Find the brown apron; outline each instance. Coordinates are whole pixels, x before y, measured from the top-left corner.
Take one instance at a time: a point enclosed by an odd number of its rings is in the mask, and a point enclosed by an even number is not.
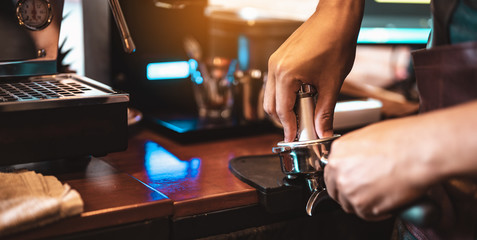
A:
[[[449,32],[449,25],[459,0],[432,0],[431,7],[433,18],[432,33],[429,40],[429,49],[412,52],[415,73],[420,95],[420,112],[422,113],[453,106],[467,102],[477,100],[477,42],[470,42],[452,45]],[[398,226],[401,239],[477,239],[477,181],[465,179],[452,179],[431,189],[429,195],[440,207],[442,211],[442,220],[440,226],[428,229],[424,229],[405,223]],[[466,1],[473,6],[477,1]],[[406,234],[410,232],[412,236]]]
[[[451,45],[445,45],[429,49],[417,51],[413,52],[414,67],[420,96],[420,111],[421,113],[442,108],[448,107],[477,99],[477,42],[468,42],[463,44]]]
[[[477,99],[477,42],[469,42],[461,44],[436,46],[432,48],[413,52],[414,67],[420,95],[420,112],[422,113],[452,106],[475,100]],[[420,229],[409,224],[404,224],[416,239],[476,239],[477,213],[477,185],[475,181],[459,179],[452,179],[439,186],[434,187],[430,192],[430,197],[438,203],[442,210],[442,224],[438,227],[431,229]]]

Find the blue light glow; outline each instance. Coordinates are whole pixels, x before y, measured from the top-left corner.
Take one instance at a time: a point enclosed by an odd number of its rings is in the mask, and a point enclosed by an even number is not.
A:
[[[198,62],[194,59],[190,59],[188,62],[190,67],[190,72],[193,72],[197,70],[198,66]]]
[[[182,133],[190,131],[197,129],[198,123],[198,119],[196,118],[183,118],[185,119],[180,119],[165,121],[159,120],[161,119],[156,119],[156,123],[168,128],[178,133]]]
[[[188,61],[177,61],[173,62],[168,62],[148,63],[146,71],[148,80],[157,80],[176,79],[180,79],[189,77],[190,73],[190,65]]]
[[[202,84],[203,82],[203,78],[200,72],[198,71],[191,71],[191,77],[192,81],[193,81],[198,85]]]
[[[244,35],[240,35],[238,41],[238,58],[239,66],[240,70],[244,71],[249,69],[250,55],[250,50],[249,52],[250,47],[249,46],[249,42],[248,38]]]
[[[200,76],[194,77],[194,81],[197,82],[195,83],[199,85],[203,83],[203,77],[199,75]]]
[[[192,178],[196,177],[199,173],[201,163],[201,159],[197,158],[193,158],[187,161],[181,160],[161,146],[154,142],[149,141],[145,143],[145,169],[148,175],[149,180],[150,180],[157,184],[158,183],[171,182],[186,178]]]
[[[188,128],[183,128],[170,123],[165,121],[157,120],[157,122],[158,122],[162,125],[174,131],[179,133],[183,133],[189,130]]]
[[[198,85],[202,84],[204,80],[203,79],[202,75],[201,74],[199,70],[198,72],[198,63],[195,59],[191,59],[187,62],[189,62],[190,70],[191,80],[197,84]]]
[[[431,30],[430,28],[361,28],[358,37],[358,43],[361,44],[426,44]]]

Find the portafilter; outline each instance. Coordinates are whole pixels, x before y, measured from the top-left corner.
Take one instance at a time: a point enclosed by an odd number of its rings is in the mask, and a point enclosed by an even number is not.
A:
[[[292,179],[301,175],[305,177],[308,186],[312,194],[307,202],[306,209],[307,214],[311,216],[315,207],[321,200],[327,196],[326,188],[323,177],[323,166],[327,163],[327,159],[331,148],[331,142],[341,136],[336,134],[331,137],[319,139],[316,134],[313,121],[314,117],[313,115],[315,106],[314,101],[315,90],[311,85],[303,84],[297,94],[297,99],[295,109],[297,120],[298,130],[296,136],[295,141],[291,142],[280,142],[273,149],[273,153],[278,153],[280,158],[282,171],[287,177]]]
[[[338,133],[331,137],[319,139],[316,134],[313,121],[314,117],[313,115],[315,108],[314,96],[317,92],[311,85],[303,84],[297,94],[297,99],[295,107],[295,111],[297,118],[297,124],[298,130],[294,142],[280,142],[273,148],[273,152],[278,154],[280,158],[282,171],[290,179],[294,179],[300,176],[304,176],[311,193],[306,205],[306,213],[311,216],[316,206],[323,200],[328,198],[326,187],[323,176],[324,169],[328,161],[328,157],[331,150],[331,146],[333,141],[340,137]],[[397,210],[397,216],[403,220],[422,227],[434,226],[439,222],[441,215],[440,208],[430,199],[424,197],[408,205]]]

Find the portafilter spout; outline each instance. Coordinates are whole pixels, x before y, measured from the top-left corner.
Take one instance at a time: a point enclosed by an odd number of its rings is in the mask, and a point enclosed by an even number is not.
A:
[[[321,166],[322,162],[326,164],[332,141],[341,136],[336,134],[329,138],[318,139],[314,126],[314,108],[315,110],[314,95],[317,93],[311,85],[303,84],[297,94],[297,99],[295,111],[297,118],[297,126],[298,130],[296,136],[295,141],[291,142],[279,142],[277,147],[273,148],[273,152],[279,154],[281,162],[282,171],[286,174],[288,178],[295,178],[299,175],[305,176],[311,195],[306,206],[306,211],[308,215],[312,215],[314,209],[321,200],[327,196],[326,188],[323,177],[323,169]]]

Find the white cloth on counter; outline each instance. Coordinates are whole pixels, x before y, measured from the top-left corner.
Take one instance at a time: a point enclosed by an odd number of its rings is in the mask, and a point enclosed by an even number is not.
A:
[[[0,237],[9,234],[29,229],[47,224],[57,220],[83,212],[83,202],[78,192],[70,187],[68,184],[62,184],[55,176],[44,176],[33,171],[26,171],[15,173],[0,173]]]

